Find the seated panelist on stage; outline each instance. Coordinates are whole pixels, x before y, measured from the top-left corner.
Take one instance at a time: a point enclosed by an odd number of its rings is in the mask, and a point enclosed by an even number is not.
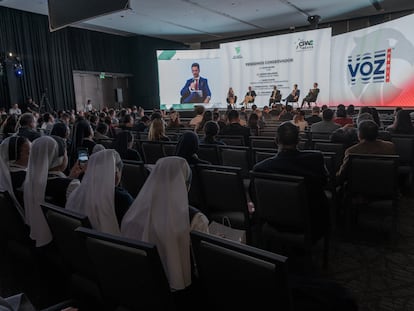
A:
[[[289,94],[283,101],[286,101],[286,104],[290,102],[298,102],[299,97],[300,95],[300,91],[297,84],[294,84],[293,87],[292,91]]]
[[[180,95],[181,93],[181,98],[180,103],[209,103],[211,96],[211,92],[208,85],[208,80],[200,76],[200,67],[198,63],[193,63],[191,66],[193,77],[187,80],[184,86],[181,90]]]
[[[281,94],[279,89],[278,91],[276,84],[273,88],[271,95],[269,99],[269,105],[276,103],[280,103],[281,99]]]
[[[237,96],[236,96],[232,87],[230,87],[227,94],[226,101],[228,105],[229,108],[229,106],[233,109],[235,108],[234,105],[235,104],[237,100]]]
[[[301,105],[301,109],[304,106],[305,102],[309,105],[307,106],[310,107],[310,103],[313,102],[315,102],[318,96],[320,90],[318,87],[318,83],[315,82],[313,85],[313,88],[309,90],[309,92],[303,100]]]
[[[249,86],[244,99],[243,103],[240,104],[243,105],[244,103],[245,107],[247,107],[249,103],[250,104],[254,103],[256,95],[255,91],[253,90],[251,86]]]

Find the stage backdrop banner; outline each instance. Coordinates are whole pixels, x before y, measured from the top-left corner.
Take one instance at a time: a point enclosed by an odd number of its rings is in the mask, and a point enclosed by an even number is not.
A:
[[[329,99],[330,79],[331,28],[321,29],[262,38],[221,44],[220,48],[221,54],[223,87],[226,91],[222,94],[222,101],[225,102],[227,89],[232,86],[240,103],[243,99],[250,85],[257,95],[255,102],[259,108],[267,105],[274,85],[280,90],[283,98],[287,97],[295,84],[299,84],[300,94],[299,103],[307,95],[314,82],[318,83],[320,91],[317,101],[318,105],[328,104]]]
[[[192,109],[193,104],[180,104],[180,92],[188,79],[192,78],[191,64],[198,63],[200,67],[200,77],[207,78],[211,96],[210,103],[204,105],[209,108],[216,107],[221,107],[220,99],[222,92],[221,88],[222,80],[220,66],[220,54],[218,49],[206,49],[202,50],[158,50],[157,53],[159,80],[160,103],[161,109],[168,109],[172,107],[176,109]]]
[[[414,14],[391,21],[360,30],[336,36],[332,38],[331,76],[333,80],[331,87],[331,104],[336,105],[340,104],[360,106],[378,106],[391,107],[395,106],[414,107],[414,32],[410,30],[414,29]]]

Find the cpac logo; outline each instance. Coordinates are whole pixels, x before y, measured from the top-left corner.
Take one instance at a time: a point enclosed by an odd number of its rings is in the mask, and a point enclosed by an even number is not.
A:
[[[375,83],[386,83],[390,82],[391,56],[391,48],[377,51],[373,53],[368,52],[363,54],[356,55],[355,59],[351,56],[348,57],[348,68],[350,79],[351,85],[355,85],[359,79],[362,84]]]
[[[313,49],[314,47],[314,40],[307,40],[299,39],[297,43],[296,44],[296,50],[304,50]]]

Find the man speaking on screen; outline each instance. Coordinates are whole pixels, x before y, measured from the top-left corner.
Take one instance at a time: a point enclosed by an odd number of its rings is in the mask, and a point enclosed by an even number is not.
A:
[[[209,103],[211,97],[211,93],[209,88],[207,79],[200,77],[199,72],[200,74],[200,67],[198,63],[193,63],[191,66],[193,77],[187,80],[185,85],[181,91],[181,98],[180,103]]]

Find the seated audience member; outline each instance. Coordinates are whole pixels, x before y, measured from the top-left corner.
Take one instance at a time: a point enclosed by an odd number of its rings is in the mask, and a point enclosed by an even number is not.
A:
[[[322,119],[319,114],[320,114],[321,110],[320,110],[319,106],[313,106],[312,108],[312,112],[311,116],[306,118],[306,123],[307,121],[310,127],[313,123],[316,123],[322,121]]]
[[[70,133],[70,131],[68,127],[65,123],[61,122],[58,122],[54,124],[50,131],[50,135],[57,136],[62,138],[66,141],[67,141]]]
[[[122,219],[132,203],[134,198],[124,189],[119,186],[121,180],[123,164],[119,154],[114,150],[110,149],[106,149],[95,153],[90,157],[87,170],[82,180],[81,184],[70,196],[66,204],[66,208],[87,216],[90,221],[93,228],[102,232],[120,235],[120,226]]]
[[[137,128],[135,124],[135,121],[132,115],[131,114],[127,114],[123,117],[122,121],[123,120],[119,127],[124,130],[137,131]]]
[[[378,139],[379,129],[377,124],[372,120],[366,120],[358,123],[358,137],[360,142],[357,144],[352,146],[345,150],[343,162],[337,174],[338,181],[341,183],[345,180],[346,176],[346,170],[348,163],[350,154],[377,154],[392,155],[396,154],[396,150],[394,144],[391,142]]]
[[[247,127],[248,115],[245,110],[243,111],[241,110],[239,114],[239,124],[244,127]]]
[[[371,107],[371,113],[373,117],[373,119],[377,124],[380,129],[383,129],[384,127],[384,126],[381,120],[380,121],[380,117],[378,111],[375,107]]]
[[[333,110],[332,110],[328,108],[323,111],[322,116],[323,120],[319,122],[311,124],[311,132],[320,133],[332,133],[332,132],[340,127],[340,125],[333,122],[333,118],[334,114]]]
[[[216,139],[216,137],[220,131],[219,127],[217,123],[213,121],[207,121],[204,127],[204,137],[199,143],[204,144],[225,145],[225,143],[221,141]]]
[[[228,124],[222,129],[220,134],[223,135],[227,135],[232,136],[230,135],[243,136],[244,138],[244,142],[247,147],[249,145],[250,129],[240,124],[240,119],[239,112],[236,110],[232,110],[228,112]]]
[[[205,107],[201,105],[196,105],[198,106],[194,106],[194,110],[196,114],[196,116],[191,119],[189,123],[189,126],[195,128],[196,128],[201,121],[202,121],[203,115],[205,111]]]
[[[259,122],[259,116],[255,113],[251,113],[249,117],[248,123],[248,127],[250,130],[250,134],[253,136],[258,136],[259,134],[260,129]]]
[[[2,173],[0,175],[0,191],[7,191],[15,204],[18,211],[24,220],[24,213],[23,202],[17,194],[15,190],[21,190],[26,174],[27,165],[30,152],[31,144],[27,138],[18,136],[13,136],[3,140],[0,146],[0,169]]]
[[[284,110],[283,109],[280,115],[279,114],[279,119],[280,121],[284,121],[293,120],[294,115],[293,112],[293,108],[292,106],[287,104]]]
[[[23,191],[25,212],[25,219],[30,228],[30,238],[36,241],[36,246],[39,247],[49,244],[52,240],[52,236],[48,225],[41,209],[40,204],[45,201],[47,197],[52,197],[52,203],[59,202],[66,202],[66,199],[75,188],[80,184],[79,180],[71,178],[77,178],[83,170],[78,164],[73,167],[69,178],[62,173],[66,168],[68,161],[66,149],[64,141],[60,137],[54,136],[42,136],[34,141],[31,149]]]
[[[213,112],[213,121],[217,123],[220,129],[220,132],[226,125],[226,121],[225,123],[221,117],[219,112]]]
[[[25,113],[20,116],[18,124],[19,129],[17,133],[18,136],[22,136],[27,137],[32,143],[37,137],[38,139],[41,135],[36,129],[36,121],[32,113]]]
[[[338,108],[336,112],[336,116],[333,121],[334,121],[334,123],[341,125],[339,126],[344,126],[348,124],[353,124],[353,119],[347,116],[347,112],[346,112],[345,108]]]
[[[139,132],[144,132],[148,131],[148,129],[150,125],[151,121],[149,117],[145,115],[141,117],[136,127],[136,130]]]
[[[52,128],[55,123],[55,119],[54,119],[53,115],[47,112],[42,115],[42,120],[41,129],[46,131],[46,133],[50,133],[50,132]]]
[[[392,134],[414,134],[414,128],[409,111],[401,109],[397,112],[394,123],[386,128],[386,130],[390,132]]]
[[[115,149],[119,154],[120,155],[122,160],[142,161],[142,159],[139,153],[135,149],[131,149],[134,143],[134,138],[131,132],[127,130],[124,130],[116,135],[116,137],[113,143],[113,149]]]
[[[201,213],[193,209],[189,212],[188,195],[188,190],[191,183],[191,170],[187,162],[183,158],[173,156],[159,159],[156,163],[140,192],[123,219],[121,227],[121,233],[125,237],[156,244],[167,277],[172,291],[183,290],[189,287],[192,283],[190,247],[190,237],[189,232],[193,229],[208,232],[208,219]]]
[[[317,237],[326,232],[329,228],[329,214],[328,201],[324,191],[324,187],[328,180],[328,173],[324,163],[323,153],[317,151],[304,151],[298,150],[297,146],[299,142],[299,128],[290,122],[283,122],[278,128],[276,142],[278,146],[278,152],[276,156],[264,160],[258,163],[253,167],[253,171],[259,172],[285,174],[299,176],[304,176],[306,184],[310,207],[312,227],[312,236]]]
[[[346,110],[347,116],[349,116],[350,118],[354,118],[354,117],[356,113],[355,110],[355,106],[352,104],[350,104],[350,106],[349,104],[347,108],[346,106]]]
[[[16,115],[9,115],[11,116],[7,116],[1,126],[0,131],[2,133],[2,137],[5,138],[15,134],[17,130],[18,124],[18,116]]]
[[[293,117],[295,118],[291,121],[292,123],[293,124],[298,127],[300,132],[305,132],[308,126],[308,122],[305,120],[304,115],[305,117],[305,112],[302,110],[301,110]]]
[[[177,144],[176,149],[175,155],[183,158],[187,161],[189,165],[202,164],[210,164],[210,162],[199,159],[197,153],[199,146],[199,140],[198,135],[193,132],[188,131],[182,134],[179,139]]]
[[[161,119],[155,118],[151,123],[149,128],[148,135],[148,140],[151,141],[170,141],[170,139],[165,133],[165,124],[163,120]]]
[[[352,124],[348,124],[344,126],[337,129],[337,130],[333,131],[330,137],[331,142],[337,143],[341,143],[343,144],[345,148],[347,148],[358,143],[359,139],[358,138],[358,129]],[[356,125],[359,126],[360,123],[365,120],[373,120],[372,114],[368,113],[363,113],[358,116],[358,117],[356,121]]]
[[[73,165],[77,159],[78,148],[88,148],[88,154],[91,155],[94,147],[95,147],[96,143],[93,139],[94,135],[92,128],[87,120],[83,119],[79,119],[74,125],[74,130],[73,131],[71,148],[70,157],[70,163]]]
[[[113,124],[111,118],[108,116],[104,118],[104,123],[107,124],[108,128],[108,133],[106,135],[111,138],[114,138],[116,135],[116,131],[117,125]]]
[[[169,121],[167,125],[167,128],[170,129],[174,129],[184,127],[184,124],[181,123],[179,112],[174,110],[171,110],[169,114]]]
[[[94,140],[97,141],[98,141],[102,139],[110,139],[108,135],[109,128],[107,124],[103,122],[99,122],[101,123],[98,123],[94,134]]]
[[[31,143],[26,137],[16,136],[11,136],[8,140],[3,142],[4,144],[8,144],[8,157],[10,174],[13,187],[14,191],[18,189],[22,190],[23,183],[25,179],[28,162],[31,148]]]
[[[195,127],[195,131],[199,133],[203,131],[204,127],[204,126],[206,123],[207,122],[213,120],[213,115],[212,111],[208,110],[206,110],[203,115],[201,122]]]
[[[58,153],[53,155],[56,158],[52,160],[54,165],[49,168],[46,190],[45,194],[46,196],[46,200],[56,205],[64,207],[66,203],[67,198],[74,189],[79,185],[81,177],[86,167],[77,162],[75,163],[70,171],[67,177],[64,172],[67,169],[68,163],[66,144],[65,140],[57,136],[51,136],[58,143]]]
[[[271,117],[272,120],[278,120],[282,110],[282,108],[280,104],[273,104],[269,113]]]

